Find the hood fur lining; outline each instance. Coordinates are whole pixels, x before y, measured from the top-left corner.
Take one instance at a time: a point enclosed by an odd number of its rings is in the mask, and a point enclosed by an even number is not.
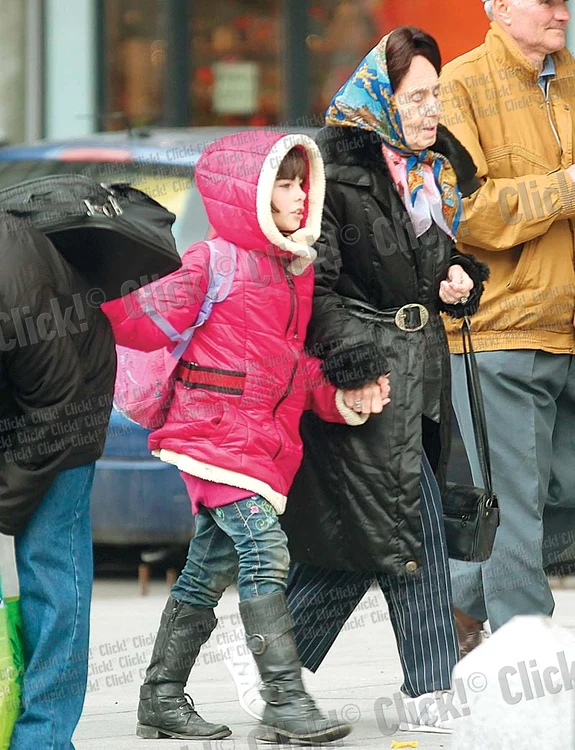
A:
[[[256,208],[258,222],[263,233],[272,244],[284,251],[296,256],[290,266],[290,271],[299,275],[317,256],[312,244],[320,237],[323,204],[325,196],[325,178],[323,162],[318,148],[312,139],[302,134],[291,134],[283,137],[276,142],[266,157],[261,169],[257,185]],[[276,177],[281,163],[286,154],[295,146],[300,146],[305,149],[308,162],[307,223],[290,236],[284,236],[275,224],[271,207],[272,194]]]

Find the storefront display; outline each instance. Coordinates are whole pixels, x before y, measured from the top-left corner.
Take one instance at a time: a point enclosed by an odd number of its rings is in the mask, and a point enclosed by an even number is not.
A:
[[[104,5],[105,19],[103,49],[104,70],[100,72],[104,79],[104,92],[103,111],[99,114],[104,129],[124,129],[128,127],[137,127],[161,122],[163,115],[163,88],[166,83],[164,75],[165,45],[163,38],[162,0],[106,0]]]
[[[192,125],[270,125],[280,122],[282,117],[282,74],[283,54],[281,29],[284,21],[283,6],[280,0],[219,0],[217,4],[210,0],[193,0],[190,4],[189,22],[192,113]]]
[[[156,124],[221,125],[273,125],[285,122],[287,111],[294,120],[294,107],[288,107],[287,65],[297,66],[297,74],[306,93],[296,119],[318,122],[337,88],[349,77],[364,54],[388,31],[400,24],[420,25],[438,38],[445,62],[481,42],[489,23],[479,2],[469,4],[454,0],[436,0],[431,8],[428,0],[216,0],[188,0],[181,10],[185,31],[176,44],[167,32],[175,4],[167,0],[103,0],[102,79],[102,124],[107,129]],[[190,103],[182,122],[170,122],[171,112],[165,96],[167,87]],[[301,40],[303,60],[285,50],[285,38]],[[185,71],[180,78],[168,80],[167,69]],[[306,6],[306,14],[301,13],[302,3]],[[171,69],[165,64],[170,55]]]

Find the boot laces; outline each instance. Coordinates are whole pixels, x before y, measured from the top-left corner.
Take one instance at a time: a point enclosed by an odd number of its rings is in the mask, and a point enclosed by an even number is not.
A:
[[[178,705],[181,715],[192,714],[197,715],[193,701],[190,695],[185,693],[180,697],[178,699]]]

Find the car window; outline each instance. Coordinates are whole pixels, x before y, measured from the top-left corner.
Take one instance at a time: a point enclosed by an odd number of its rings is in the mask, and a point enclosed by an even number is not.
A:
[[[195,186],[192,170],[188,167],[182,167],[171,165],[140,165],[132,163],[114,162],[97,162],[42,160],[14,160],[12,161],[0,161],[0,189],[12,186],[20,182],[52,175],[71,174],[83,174],[103,183],[127,182],[136,188],[145,192],[176,215],[173,230],[179,252],[184,252],[191,244],[206,237],[208,229],[208,222],[201,198]]]

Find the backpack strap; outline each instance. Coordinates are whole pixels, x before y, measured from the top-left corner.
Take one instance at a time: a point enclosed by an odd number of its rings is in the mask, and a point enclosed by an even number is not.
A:
[[[208,288],[194,324],[180,333],[149,303],[142,304],[142,309],[166,336],[177,345],[170,355],[177,360],[181,358],[188,346],[197,328],[206,322],[210,315],[215,303],[224,301],[230,292],[234,277],[237,259],[237,247],[232,243],[220,239],[207,241],[210,251]]]
[[[204,323],[210,315],[214,304],[225,300],[230,292],[234,277],[237,257],[237,249],[234,244],[223,240],[211,240],[206,242],[210,248],[209,283],[205,298],[200,308],[196,322],[192,328],[196,328]]]

